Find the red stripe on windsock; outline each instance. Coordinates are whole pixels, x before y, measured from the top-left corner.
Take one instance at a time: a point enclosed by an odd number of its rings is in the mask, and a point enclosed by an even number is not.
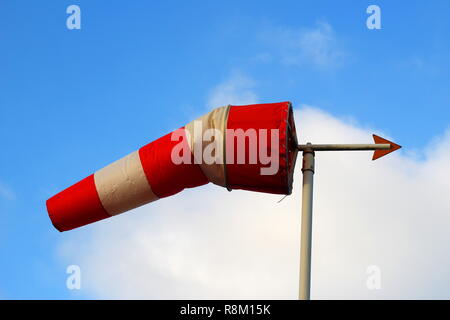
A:
[[[209,182],[199,166],[194,163],[193,155],[190,150],[185,136],[183,142],[170,140],[172,132],[146,145],[139,150],[139,154],[142,166],[154,194],[160,198],[167,197],[177,193],[187,188],[195,187],[206,184]],[[172,160],[171,156],[173,148],[180,143],[186,143],[185,149],[190,151],[191,164],[181,163],[183,164],[175,164]]]
[[[47,209],[51,220],[56,229],[60,231],[66,231],[110,217],[103,207],[101,203],[95,186],[94,175],[91,175],[47,200]]]

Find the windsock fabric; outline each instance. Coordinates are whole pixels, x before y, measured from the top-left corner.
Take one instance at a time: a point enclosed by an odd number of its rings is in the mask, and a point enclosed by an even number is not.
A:
[[[153,201],[176,194],[186,188],[192,188],[212,182],[229,190],[238,189],[279,194],[291,194],[293,174],[297,153],[297,141],[292,109],[290,102],[276,103],[239,106],[227,106],[218,108],[177,130],[158,139],[117,161],[105,167],[47,200],[47,209],[53,225],[60,231],[66,231],[119,214]],[[209,161],[203,157],[205,153],[212,154],[214,161]],[[178,154],[184,161],[174,161],[174,154]]]

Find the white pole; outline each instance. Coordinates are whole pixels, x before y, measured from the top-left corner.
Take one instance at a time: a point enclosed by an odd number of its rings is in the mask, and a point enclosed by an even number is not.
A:
[[[310,300],[311,258],[312,236],[312,216],[313,194],[314,157],[314,150],[310,147],[312,143],[308,143],[303,151],[303,163],[302,168],[303,178],[302,201],[301,235],[300,264],[300,273],[299,300]]]

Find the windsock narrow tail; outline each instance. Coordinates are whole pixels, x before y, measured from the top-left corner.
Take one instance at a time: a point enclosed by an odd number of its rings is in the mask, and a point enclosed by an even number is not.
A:
[[[178,141],[172,141],[170,133],[115,162],[99,170],[93,174],[47,200],[47,208],[53,224],[59,231],[67,231],[127,211],[145,204],[177,193],[186,188],[194,187],[209,183],[199,166],[187,164],[174,164],[171,160],[171,150]]]
[[[136,151],[98,171],[47,200],[47,209],[53,225],[60,231],[66,231],[116,215],[156,200],[176,194],[184,189],[200,186],[210,182],[225,187],[229,190],[240,189],[270,193],[290,194],[292,190],[292,179],[297,151],[297,142],[291,104],[287,102],[278,103],[242,106],[229,106],[218,108],[183,127],[152,142]],[[205,158],[208,154],[213,160]]]

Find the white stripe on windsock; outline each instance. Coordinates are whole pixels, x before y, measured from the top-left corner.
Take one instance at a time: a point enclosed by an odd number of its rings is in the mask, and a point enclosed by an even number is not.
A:
[[[144,172],[139,156],[139,152],[136,151],[97,171],[94,175],[95,185],[101,202],[105,210],[111,215],[115,215],[137,207],[158,199],[158,198],[153,192]]]
[[[225,156],[224,152],[225,132],[227,123],[227,119],[230,106],[224,106],[213,110],[205,115],[191,122],[185,126],[186,134],[189,146],[194,156],[195,162],[198,163],[201,169],[210,182],[222,186],[226,186],[225,164]],[[212,141],[215,141],[215,156],[216,160],[212,163],[206,163],[203,157],[203,153],[208,145],[211,146]],[[214,136],[204,137],[203,135],[207,129]]]

